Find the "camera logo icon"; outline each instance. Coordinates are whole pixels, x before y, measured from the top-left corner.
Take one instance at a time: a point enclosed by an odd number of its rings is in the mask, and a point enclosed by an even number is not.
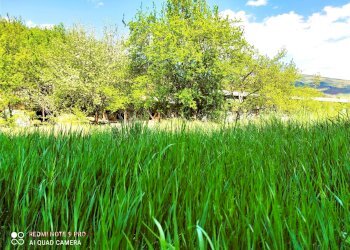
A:
[[[20,246],[24,244],[24,233],[22,232],[12,232],[11,235],[11,244],[14,245],[18,245]]]

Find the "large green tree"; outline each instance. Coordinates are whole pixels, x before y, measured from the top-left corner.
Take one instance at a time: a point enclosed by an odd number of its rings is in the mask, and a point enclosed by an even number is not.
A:
[[[10,18],[0,19],[0,82],[1,106],[7,106],[11,114],[14,107],[19,104],[33,110],[42,110],[43,119],[45,119],[45,110],[54,110],[53,92],[54,88],[54,81],[48,76],[49,66],[47,63],[48,56],[52,54],[53,44],[60,38],[64,37],[64,29],[62,25],[51,28],[53,29],[31,28],[26,27],[20,19]]]
[[[54,50],[55,44],[64,40],[65,32],[63,25],[59,25],[50,29],[32,28],[28,30],[28,44],[31,49],[30,66],[27,70],[29,86],[28,90],[28,101],[26,105],[36,110],[41,110],[43,122],[45,119],[46,112],[51,114],[57,110],[55,91],[58,87],[54,78],[51,77],[51,69],[48,60],[55,51]]]
[[[143,86],[147,91],[143,98],[149,109],[169,115],[170,113],[183,115],[187,117],[207,115],[221,108],[223,103],[223,81],[226,76],[225,68],[230,68],[243,63],[244,53],[250,49],[242,34],[242,30],[227,19],[220,18],[217,8],[210,9],[205,1],[181,0],[169,0],[159,13],[155,10],[151,13],[139,12],[134,21],[130,22],[129,53],[131,60],[131,72],[137,86]]]
[[[271,108],[284,110],[290,101],[295,89],[295,82],[300,76],[298,71],[293,62],[285,62],[286,51],[282,49],[277,55],[272,58],[265,56],[263,56],[256,52],[252,55],[245,58],[243,67],[232,68],[234,72],[228,72],[228,76],[225,83],[225,89],[239,93],[243,96],[239,101],[234,103],[233,107],[236,111],[243,110],[259,109],[263,108],[267,109]]]
[[[57,86],[56,95],[61,102],[61,109],[67,109],[71,110],[77,108],[86,112],[95,114],[95,122],[97,123],[100,115],[104,113],[106,109],[114,111],[123,108],[128,101],[126,96],[123,91],[127,62],[121,41],[117,39],[115,31],[111,29],[106,30],[102,39],[97,39],[94,33],[83,28],[77,26],[67,32],[64,40],[56,45],[55,52],[51,59],[50,65],[53,77],[56,78]]]
[[[11,116],[14,106],[22,102],[24,97],[24,92],[27,86],[27,82],[28,74],[27,69],[29,68],[30,54],[30,49],[27,40],[28,30],[24,25],[21,20],[13,18],[2,18],[0,21],[0,95],[2,108],[7,107]]]
[[[129,53],[131,61],[130,69],[134,80],[134,86],[147,90],[146,92],[138,91],[144,101],[144,106],[151,110],[161,112],[168,116],[170,112],[188,117],[212,114],[217,110],[223,108],[223,90],[237,91],[247,96],[234,106],[239,109],[244,108],[279,106],[285,100],[289,99],[295,81],[298,77],[298,71],[293,63],[285,63],[285,51],[280,52],[273,58],[261,55],[244,39],[243,30],[239,24],[239,20],[232,20],[220,16],[216,8],[211,9],[204,0],[169,0],[159,13],[156,9],[149,13],[140,10],[134,20],[130,22]]]

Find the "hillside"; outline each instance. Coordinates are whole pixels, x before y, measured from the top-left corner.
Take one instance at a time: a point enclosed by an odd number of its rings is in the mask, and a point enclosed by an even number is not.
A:
[[[334,79],[336,78],[321,77],[321,81],[319,86],[314,86],[313,81],[314,76],[310,75],[303,75],[302,79],[296,83],[296,86],[305,86],[305,85],[314,87],[316,88],[325,94],[330,95],[350,95],[350,80]]]

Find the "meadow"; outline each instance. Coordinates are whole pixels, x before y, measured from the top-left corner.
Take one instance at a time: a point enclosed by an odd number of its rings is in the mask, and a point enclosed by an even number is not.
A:
[[[184,124],[167,129],[156,129],[137,123],[124,126],[87,132],[77,130],[56,132],[33,130],[29,132],[19,131],[15,133],[0,132],[0,249],[11,249],[9,232],[16,231],[83,231],[93,233],[81,239],[80,249],[308,249],[346,249],[350,247],[350,120],[342,119],[335,122],[327,121],[309,123],[270,121],[258,124],[218,126],[214,129],[205,129]],[[27,236],[25,249],[35,249],[29,245]]]

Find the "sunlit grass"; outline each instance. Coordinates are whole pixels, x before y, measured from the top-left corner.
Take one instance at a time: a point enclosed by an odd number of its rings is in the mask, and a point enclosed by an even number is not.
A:
[[[238,249],[308,249],[312,248],[333,249],[350,247],[349,235],[350,231],[350,124],[348,120],[307,124],[270,120],[260,124],[220,126],[211,129],[179,123],[170,130],[136,124],[86,132],[76,129],[59,133],[52,131],[38,131],[10,133],[0,133],[0,202],[1,248],[5,245],[10,248],[10,231],[82,231],[93,232],[94,236],[82,239],[82,249],[89,246],[94,249],[160,248],[167,249]]]

